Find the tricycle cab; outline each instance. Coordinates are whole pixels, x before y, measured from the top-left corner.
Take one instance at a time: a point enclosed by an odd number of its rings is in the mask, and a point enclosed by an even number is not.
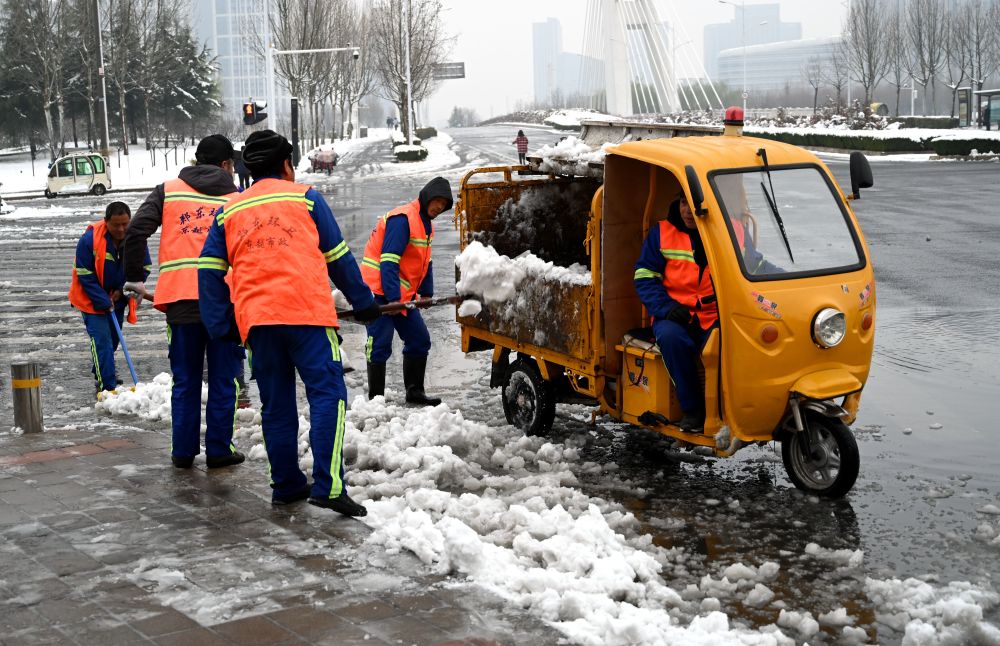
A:
[[[629,143],[614,148],[606,158],[602,216],[604,337],[608,374],[622,373],[625,390],[631,385],[621,344],[627,333],[649,320],[631,283],[635,277],[629,259],[638,258],[645,235],[665,217],[670,203],[681,194],[699,214],[696,219],[716,293],[719,321],[703,352],[708,417],[704,435],[713,436],[726,425],[733,437],[745,442],[771,440],[789,414],[790,394],[811,400],[842,398],[851,421],[870,366],[874,336],[874,278],[868,253],[857,219],[826,166],[812,154],[797,147],[749,137],[724,136]],[[638,418],[642,411],[620,410],[625,419]]]

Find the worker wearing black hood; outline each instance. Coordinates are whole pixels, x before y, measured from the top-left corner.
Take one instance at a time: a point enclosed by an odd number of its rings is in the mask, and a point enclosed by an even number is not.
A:
[[[433,296],[433,274],[431,256],[434,233],[433,219],[454,206],[449,181],[437,176],[421,190],[416,200],[391,210],[379,218],[366,246],[361,268],[362,274],[378,303],[408,302],[416,298]],[[424,383],[427,359],[431,345],[430,336],[418,310],[412,309],[378,319],[369,326],[366,353],[368,365],[368,399],[384,395],[386,363],[391,355],[394,328],[403,342],[403,374],[407,403],[435,406],[442,400],[426,396]]]

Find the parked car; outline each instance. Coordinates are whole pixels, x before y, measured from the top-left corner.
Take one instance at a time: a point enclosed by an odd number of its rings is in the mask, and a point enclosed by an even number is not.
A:
[[[51,166],[45,191],[46,198],[54,198],[57,194],[74,193],[91,193],[98,196],[103,195],[111,186],[111,181],[106,162],[103,157],[95,153],[71,153],[55,160]]]

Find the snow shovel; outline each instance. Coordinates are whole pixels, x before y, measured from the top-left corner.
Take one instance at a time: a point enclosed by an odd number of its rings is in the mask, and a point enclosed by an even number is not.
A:
[[[125,340],[121,328],[121,327],[113,310],[108,315],[112,322],[118,337],[120,343],[134,384],[132,388],[133,391],[138,384],[136,372]]]
[[[452,296],[432,298],[421,298],[405,303],[391,303],[379,306],[379,309],[382,314],[393,314],[407,310],[418,309],[425,309],[441,305],[451,304],[453,305],[462,303],[465,299],[457,294]],[[338,317],[344,317],[353,318],[357,314],[356,310],[337,310]]]

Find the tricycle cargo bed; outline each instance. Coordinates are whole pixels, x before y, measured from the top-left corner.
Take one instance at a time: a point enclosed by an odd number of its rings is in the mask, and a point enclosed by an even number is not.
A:
[[[593,301],[593,287],[589,285],[576,285],[528,277],[520,285],[514,298],[506,303],[498,304],[484,303],[481,313],[474,317],[460,317],[459,322],[468,328],[470,335],[485,339],[489,337],[476,332],[486,332],[522,346],[527,345],[566,355],[583,362],[591,362],[593,356],[589,320],[589,310]]]
[[[534,175],[516,176],[510,167],[475,170],[463,180],[458,216],[463,248],[476,241],[496,250],[498,254],[514,259],[527,253],[553,265],[554,271],[531,272],[518,284],[514,297],[502,303],[483,302],[483,310],[476,317],[460,317],[459,321],[471,336],[511,347],[529,345],[573,358],[578,362],[592,363],[594,355],[591,328],[595,292],[588,271],[591,265],[587,242],[591,203],[600,183],[592,178],[558,178]],[[567,272],[555,268],[573,268],[573,274],[566,280]]]

